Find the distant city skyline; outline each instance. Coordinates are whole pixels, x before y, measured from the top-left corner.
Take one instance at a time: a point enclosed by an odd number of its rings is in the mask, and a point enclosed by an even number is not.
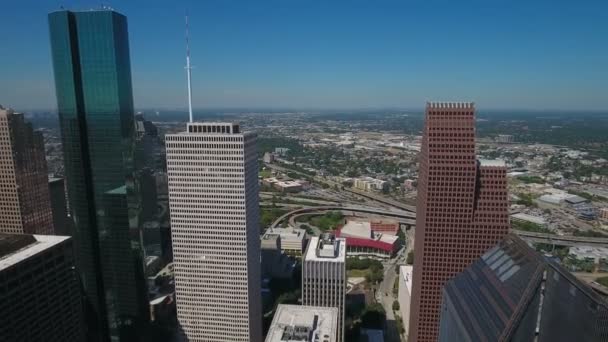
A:
[[[257,2],[230,1],[114,3],[116,9],[129,17],[129,36],[132,61],[135,108],[186,108],[184,13],[188,10],[191,20],[191,45],[193,64],[193,103],[195,108],[317,108],[321,109],[364,108],[414,108],[428,100],[450,101],[464,99],[476,102],[478,108],[499,109],[551,109],[608,110],[608,102],[604,93],[608,85],[608,47],[603,41],[608,34],[607,2],[592,0],[582,6],[575,2],[541,1],[532,2],[476,1],[455,4],[442,1],[370,2],[273,1]],[[22,111],[56,108],[46,14],[62,6],[76,10],[99,7],[98,3],[74,0],[58,1],[14,2],[3,4],[5,26],[14,28],[0,32],[5,52],[0,55],[3,79],[0,89],[0,103]]]

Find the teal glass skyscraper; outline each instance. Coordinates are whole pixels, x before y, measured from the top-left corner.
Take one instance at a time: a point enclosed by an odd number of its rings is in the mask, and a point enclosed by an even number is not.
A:
[[[134,139],[134,120],[127,22],[126,17],[112,10],[103,9],[83,12],[59,11],[49,14],[50,34],[57,100],[62,139],[67,186],[71,217],[74,221],[74,234],[76,259],[86,303],[87,341],[138,341],[140,329],[146,320],[146,297],[139,229],[139,202],[137,178],[133,169]]]

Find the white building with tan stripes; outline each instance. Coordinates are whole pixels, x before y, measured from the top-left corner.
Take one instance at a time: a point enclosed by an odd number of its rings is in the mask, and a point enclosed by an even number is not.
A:
[[[346,240],[343,238],[336,238],[331,235],[326,235],[319,237],[312,237],[308,245],[303,262],[302,275],[302,285],[303,305],[327,307],[334,307],[338,309],[338,314],[337,341],[342,342],[344,337],[344,325],[345,303],[346,281],[347,278],[345,264],[346,256]]]
[[[230,123],[188,123],[186,132],[166,135],[167,166],[177,309],[177,315],[185,340],[192,342],[202,341],[209,342],[262,342],[261,280],[259,225],[258,183],[258,170],[255,133],[241,133],[239,125]]]

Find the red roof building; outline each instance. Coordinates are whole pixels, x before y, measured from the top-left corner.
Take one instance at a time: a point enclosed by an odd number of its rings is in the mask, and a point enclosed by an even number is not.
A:
[[[337,228],[335,235],[341,237],[346,238],[346,242],[348,254],[352,256],[367,256],[383,258],[390,258],[399,248],[397,235],[374,231],[372,222],[365,220],[355,220],[351,219],[346,221],[346,224]],[[398,222],[397,227],[398,230]]]

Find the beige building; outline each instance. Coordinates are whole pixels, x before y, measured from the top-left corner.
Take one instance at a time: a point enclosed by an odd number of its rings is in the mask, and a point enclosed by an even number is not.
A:
[[[338,313],[337,342],[343,342],[344,332],[345,296],[347,274],[345,269],[346,251],[346,241],[342,238],[336,238],[330,235],[325,235],[320,237],[312,237],[308,245],[303,262],[302,275],[302,301],[303,305],[327,307],[333,307],[338,309]]]
[[[43,138],[41,133],[33,130],[31,124],[25,121],[23,115],[4,108],[0,105],[0,232],[6,233],[37,234],[54,234],[53,221]]]
[[[177,309],[177,316],[185,339],[191,342],[258,342],[262,341],[261,277],[259,228],[258,171],[256,148],[256,135],[252,133],[241,133],[239,125],[227,123],[188,123],[186,132],[166,135],[167,166]]]
[[[289,255],[298,257],[302,255],[306,244],[308,240],[308,236],[306,230],[292,227],[288,227],[286,228],[270,228],[266,230],[265,235],[275,235],[275,234],[280,236],[280,249],[284,252]]]
[[[387,182],[382,180],[376,179],[369,177],[361,177],[363,178],[358,178],[354,180],[354,182],[353,186],[358,189],[368,191],[377,190],[381,190],[386,186]]]
[[[411,302],[412,282],[413,266],[409,265],[402,265],[399,269],[399,276],[398,295],[399,309],[405,330],[406,330],[406,335],[409,331],[410,307]]]

